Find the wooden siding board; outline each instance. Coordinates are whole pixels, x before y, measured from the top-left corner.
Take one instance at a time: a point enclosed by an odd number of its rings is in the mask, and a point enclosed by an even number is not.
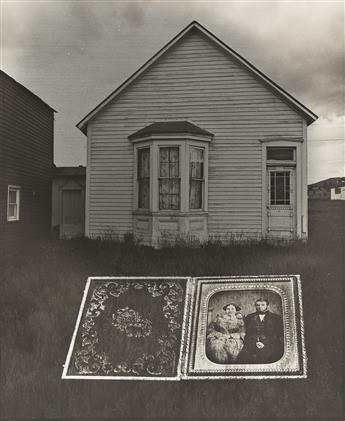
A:
[[[132,230],[133,181],[133,146],[129,143],[127,136],[153,122],[161,120],[188,119],[213,133],[215,137],[209,147],[209,204],[208,229],[211,236],[232,230],[238,232],[260,233],[262,224],[261,181],[262,163],[260,138],[271,136],[302,136],[303,120],[296,112],[222,51],[203,37],[192,32],[163,56],[146,72],[139,77],[112,102],[107,105],[89,123],[92,127],[90,165],[90,235],[96,235],[107,226],[113,227],[120,233]]]

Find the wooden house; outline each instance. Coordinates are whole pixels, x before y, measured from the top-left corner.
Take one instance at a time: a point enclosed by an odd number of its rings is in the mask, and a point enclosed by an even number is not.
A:
[[[52,228],[54,233],[61,238],[68,239],[75,237],[80,237],[84,235],[85,207],[85,185],[86,169],[83,165],[76,167],[56,167],[53,169],[52,182]]]
[[[51,173],[53,162],[53,142],[54,110],[36,95],[2,71],[0,71],[0,173],[0,248],[33,236],[42,235],[50,233],[51,209]]]
[[[307,184],[307,126],[316,120],[317,116],[237,53],[197,22],[192,22],[76,125],[87,137],[86,216],[86,236],[96,238],[111,230],[117,234],[132,233],[146,244],[156,246],[164,239],[195,238],[201,241],[214,238],[220,239],[297,238],[307,239],[308,233]]]

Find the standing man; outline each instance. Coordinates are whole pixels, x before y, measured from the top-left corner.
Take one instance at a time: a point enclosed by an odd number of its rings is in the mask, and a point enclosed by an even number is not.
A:
[[[278,315],[273,313],[268,310],[269,304],[269,300],[262,298],[260,298],[255,301],[256,312],[246,316],[244,320],[246,334],[244,340],[244,345],[237,361],[238,363],[249,364],[260,364],[276,362],[282,357],[284,350],[284,344],[283,323],[282,318]]]

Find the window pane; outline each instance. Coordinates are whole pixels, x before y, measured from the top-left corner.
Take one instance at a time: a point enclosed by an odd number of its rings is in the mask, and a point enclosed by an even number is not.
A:
[[[270,201],[271,205],[277,205],[290,204],[290,172],[271,172],[270,177]]]
[[[8,209],[8,216],[11,218],[15,218],[17,215],[17,205],[15,204],[9,204]]]
[[[190,209],[201,209],[202,207],[202,181],[198,180],[190,180]]]
[[[160,175],[159,184],[159,209],[168,210],[168,209],[175,210],[180,209],[180,189],[179,166],[179,147],[164,147],[160,149],[160,166],[159,177]]]
[[[191,178],[195,178],[202,179],[203,177],[203,163],[201,162],[191,162],[190,165],[190,176]]]
[[[139,188],[138,207],[141,208],[148,209],[149,207],[149,179],[145,178],[147,179],[143,179],[139,180]]]
[[[179,209],[179,195],[173,195],[169,196],[171,197],[170,209],[177,210]]]
[[[169,165],[169,174],[170,178],[177,178],[179,175],[179,163],[178,161],[176,162],[171,162]]]
[[[149,164],[150,157],[149,148],[144,148],[146,149],[139,149],[138,152],[138,178],[149,177],[150,165]]]
[[[202,209],[203,193],[204,166],[204,149],[200,148],[190,148],[190,182],[189,201],[189,205],[190,209]]]
[[[160,164],[160,177],[169,177],[169,163],[166,163],[164,162]]]
[[[291,161],[294,160],[294,148],[282,147],[271,147],[267,148],[267,160],[287,160]]]
[[[138,172],[137,176],[138,180],[138,207],[140,208],[149,209],[150,181],[150,148],[144,148],[142,149],[138,149]]]
[[[180,180],[178,179],[170,179],[169,188],[169,193],[174,194],[179,194],[180,182]]]
[[[169,162],[169,148],[160,148],[160,162]]]
[[[170,154],[170,162],[178,162],[179,160],[179,148],[175,148],[177,147],[173,148],[169,148]]]
[[[169,195],[167,194],[161,194],[160,192],[159,199],[159,209],[161,209],[165,210],[169,209]]]
[[[17,200],[17,192],[13,190],[10,190],[9,193],[9,203],[16,204]]]
[[[161,179],[159,182],[159,192],[163,194],[168,194],[169,192],[169,179]]]

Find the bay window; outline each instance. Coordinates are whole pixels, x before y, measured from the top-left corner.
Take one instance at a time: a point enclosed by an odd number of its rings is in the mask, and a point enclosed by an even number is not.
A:
[[[143,238],[144,243],[154,245],[159,242],[159,238],[184,235],[195,236],[202,240],[207,238],[207,216],[208,166],[208,147],[214,135],[189,122],[179,121],[177,122],[168,122],[154,123],[130,135],[129,140],[133,143],[136,173],[134,177],[133,220],[133,226],[134,234]]]

